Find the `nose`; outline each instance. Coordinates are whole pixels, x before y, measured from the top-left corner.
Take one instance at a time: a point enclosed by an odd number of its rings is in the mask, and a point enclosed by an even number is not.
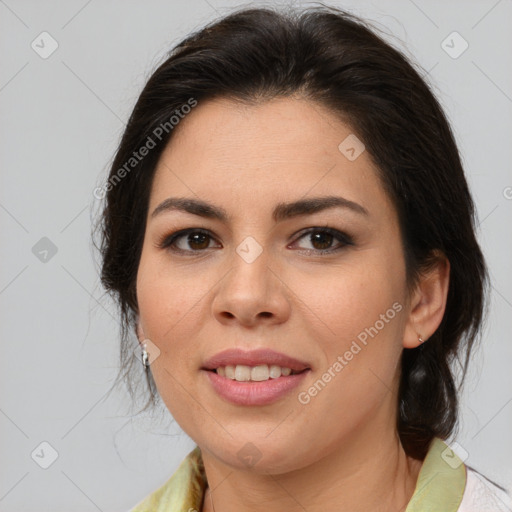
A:
[[[219,284],[212,302],[213,314],[219,322],[229,326],[237,323],[246,327],[254,327],[261,323],[267,325],[284,323],[290,317],[290,291],[280,275],[279,265],[264,248],[260,255],[253,261],[246,259],[234,250],[231,260],[231,268]]]

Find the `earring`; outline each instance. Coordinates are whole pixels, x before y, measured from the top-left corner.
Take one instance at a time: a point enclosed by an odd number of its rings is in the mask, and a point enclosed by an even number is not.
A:
[[[147,345],[144,341],[141,345],[141,353],[142,363],[143,365],[145,370],[148,370],[150,365],[149,358],[149,354],[146,349]]]
[[[423,340],[423,339],[419,334],[418,336],[418,340],[421,345],[425,340]]]

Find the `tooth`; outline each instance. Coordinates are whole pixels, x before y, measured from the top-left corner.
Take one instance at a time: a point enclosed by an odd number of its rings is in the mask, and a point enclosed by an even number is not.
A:
[[[268,380],[269,376],[269,370],[268,365],[258,365],[260,366],[256,366],[251,369],[251,380],[254,381],[263,381]]]
[[[269,372],[270,378],[274,378],[272,379],[279,378],[281,375],[281,367],[276,365],[272,365],[270,366],[270,370]]]
[[[234,380],[235,378],[235,366],[229,365],[225,367],[225,376],[230,379]]]
[[[264,381],[270,379],[268,378],[275,379],[284,376],[288,376],[293,373],[291,369],[274,365],[269,366],[264,364],[265,365],[258,365],[253,367],[245,365],[230,365],[223,367],[219,367],[215,370],[217,374],[224,377],[242,382],[255,381]]]
[[[237,365],[235,369],[235,380],[240,381],[249,381],[251,378],[251,367],[244,365]]]

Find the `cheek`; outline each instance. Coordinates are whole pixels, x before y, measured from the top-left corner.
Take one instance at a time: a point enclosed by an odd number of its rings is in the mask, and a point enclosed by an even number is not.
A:
[[[203,411],[196,400],[191,400],[191,393],[195,394],[193,390],[193,379],[197,371],[198,348],[194,341],[198,336],[197,332],[202,321],[198,317],[201,301],[207,290],[201,290],[200,283],[195,282],[196,286],[192,286],[176,273],[170,273],[165,265],[161,265],[154,259],[150,260],[143,255],[140,262],[137,280],[137,295],[140,318],[145,334],[160,350],[160,355],[151,363],[151,372],[160,395],[163,401],[175,420],[181,425],[190,425],[194,423],[194,417],[200,416]]]
[[[405,322],[405,272],[400,263],[400,254],[375,253],[360,255],[365,264],[353,264],[342,267],[322,278],[320,273],[302,279],[301,299],[315,315],[310,315],[312,321],[308,323],[309,337],[314,340],[322,354],[322,361],[318,371],[321,381],[318,388],[323,389],[313,401],[320,410],[327,402],[343,404],[347,407],[375,404],[393,387],[402,348],[402,339]]]
[[[164,362],[166,366],[174,366],[176,361],[190,360],[187,356],[194,353],[193,340],[200,322],[197,317],[201,302],[208,290],[197,280],[193,282],[185,280],[180,272],[170,270],[170,266],[162,263],[158,258],[146,256],[143,250],[137,277],[137,296],[140,318],[145,336],[157,345],[164,357],[160,358],[153,363],[155,373]]]
[[[357,257],[350,263],[326,271],[320,268],[314,273],[302,274],[297,294],[305,307],[315,314],[310,317],[314,320],[314,326],[322,333],[326,333],[326,339],[332,339],[335,348],[342,348],[345,341],[354,339],[377,323],[377,330],[383,335],[395,330],[401,323],[401,316],[397,314],[397,309],[403,309],[405,285],[405,274],[399,264],[393,263],[393,255],[379,254],[363,254],[359,262]]]

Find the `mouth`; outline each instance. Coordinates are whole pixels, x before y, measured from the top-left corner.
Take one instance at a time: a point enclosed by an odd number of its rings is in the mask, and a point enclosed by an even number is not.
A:
[[[271,404],[283,399],[295,388],[301,383],[312,370],[312,366],[305,362],[284,354],[268,349],[260,349],[249,351],[243,351],[239,349],[230,349],[219,353],[207,360],[200,369],[202,374],[207,377],[206,383],[210,390],[214,391],[218,397],[232,404],[243,406],[262,406]]]
[[[279,377],[269,377],[265,380],[238,380],[219,373],[219,369],[213,370],[205,370],[201,372],[206,378],[206,386],[224,401],[239,406],[266,406],[288,398],[292,391],[300,385],[312,370],[308,368],[293,374],[289,368],[284,368],[284,375],[281,367]],[[236,367],[225,367],[224,371],[232,375],[232,370],[240,379],[247,379],[247,370],[237,365]],[[258,368],[265,365],[249,369],[256,372],[256,378],[262,378],[271,370]],[[276,368],[273,375],[278,375]]]

